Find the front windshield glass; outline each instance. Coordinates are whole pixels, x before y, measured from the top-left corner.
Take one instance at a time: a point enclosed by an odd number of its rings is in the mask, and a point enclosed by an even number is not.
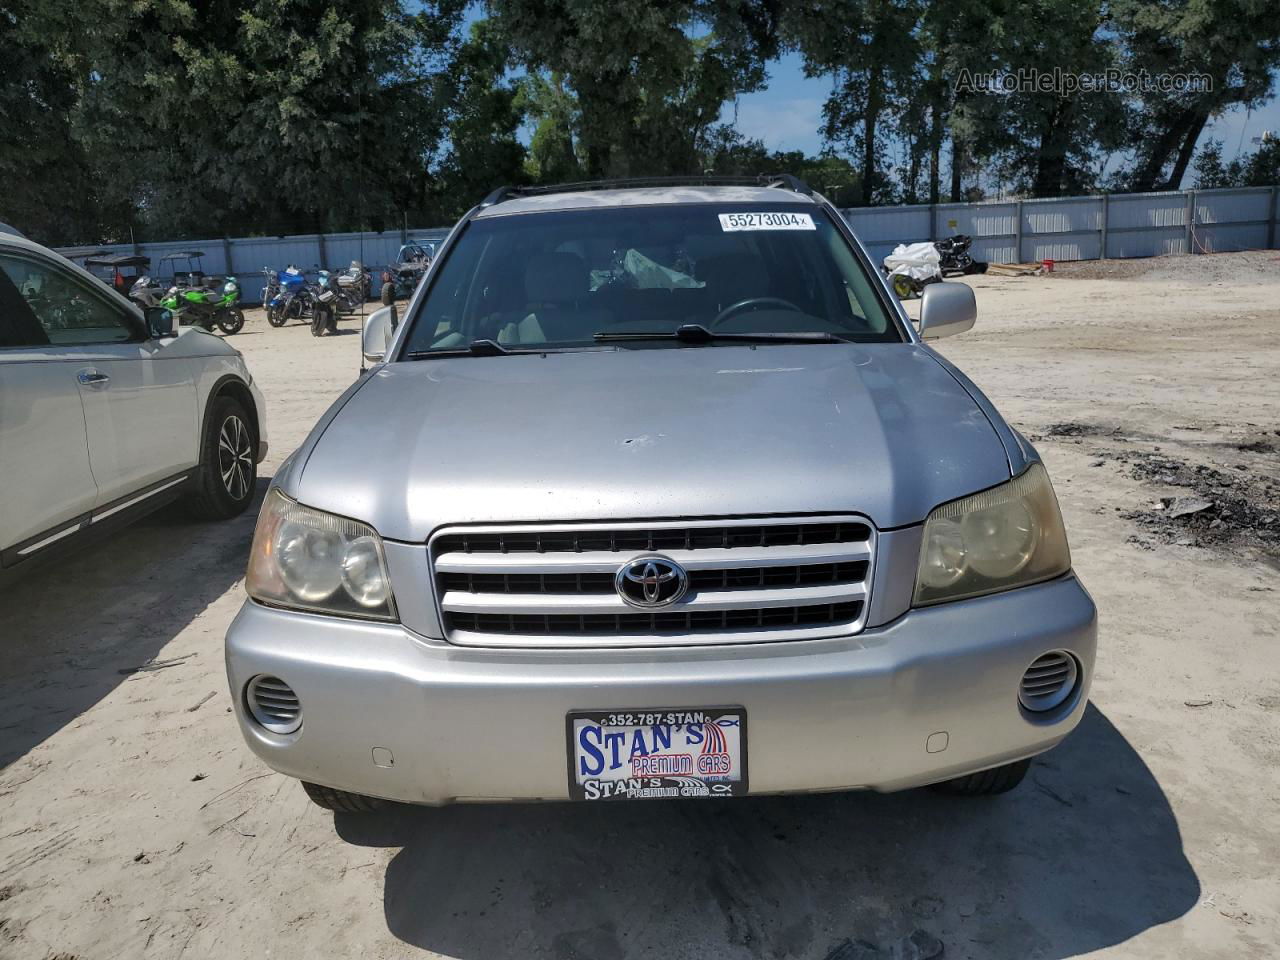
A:
[[[442,265],[407,337],[406,356],[462,348],[481,338],[515,349],[568,349],[596,344],[596,334],[672,333],[680,325],[699,324],[716,333],[759,334],[824,333],[862,343],[902,340],[859,260],[825,212],[814,204],[753,204],[753,206],[708,204],[594,209],[483,218],[471,221]]]

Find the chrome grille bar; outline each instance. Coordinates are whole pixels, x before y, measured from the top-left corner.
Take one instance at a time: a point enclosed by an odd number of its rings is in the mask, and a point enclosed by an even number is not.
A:
[[[857,516],[530,526],[445,528],[429,542],[440,614],[450,642],[466,646],[571,647],[690,645],[788,640],[856,634],[865,622],[874,565],[875,531],[867,521]],[[666,608],[639,608],[625,601],[613,587],[613,576],[629,561],[652,553],[675,562],[688,573],[689,591]]]

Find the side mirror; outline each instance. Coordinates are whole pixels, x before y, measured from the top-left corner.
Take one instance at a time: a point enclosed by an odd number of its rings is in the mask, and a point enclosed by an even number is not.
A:
[[[972,288],[962,283],[941,282],[926,285],[921,295],[919,334],[923,340],[938,339],[965,332],[973,327],[977,314],[976,301]]]
[[[362,351],[365,361],[369,363],[383,362],[395,328],[395,307],[391,306],[375,311],[366,320],[362,340]]]
[[[165,307],[145,307],[145,315],[148,332],[152,338],[162,338],[176,335],[176,318],[172,311]]]

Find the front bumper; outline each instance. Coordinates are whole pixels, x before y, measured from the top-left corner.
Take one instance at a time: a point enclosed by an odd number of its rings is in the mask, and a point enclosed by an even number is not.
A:
[[[565,716],[569,711],[737,705],[747,708],[751,794],[868,788],[884,792],[922,785],[1040,753],[1059,743],[1083,716],[1095,656],[1097,611],[1074,575],[986,597],[912,610],[890,624],[847,638],[709,648],[530,650],[460,648],[414,635],[402,627],[270,609],[247,600],[225,638],[227,669],[238,719],[249,746],[272,768],[292,777],[359,793],[414,803],[568,798]],[[1071,651],[1082,666],[1080,686],[1063,707],[1048,715],[1030,715],[1017,704],[1018,681],[1033,659],[1054,648]],[[244,687],[258,673],[280,677],[295,690],[302,706],[302,727],[289,736],[272,735],[249,717],[244,706]]]

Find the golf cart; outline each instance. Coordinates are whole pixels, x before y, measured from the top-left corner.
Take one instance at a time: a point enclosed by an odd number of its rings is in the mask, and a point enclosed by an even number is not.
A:
[[[150,257],[136,255],[110,254],[90,256],[84,259],[83,264],[88,271],[121,294],[127,296],[132,286],[149,272],[151,264]]]
[[[202,259],[205,254],[200,251],[183,251],[164,255],[157,260],[155,276],[148,274],[138,278],[129,290],[128,297],[143,308],[158,306],[170,287],[189,288],[205,286],[206,276],[202,269]]]
[[[108,256],[111,252],[95,245],[70,248],[59,248],[56,252],[80,266],[84,266],[86,259],[91,258]]]

